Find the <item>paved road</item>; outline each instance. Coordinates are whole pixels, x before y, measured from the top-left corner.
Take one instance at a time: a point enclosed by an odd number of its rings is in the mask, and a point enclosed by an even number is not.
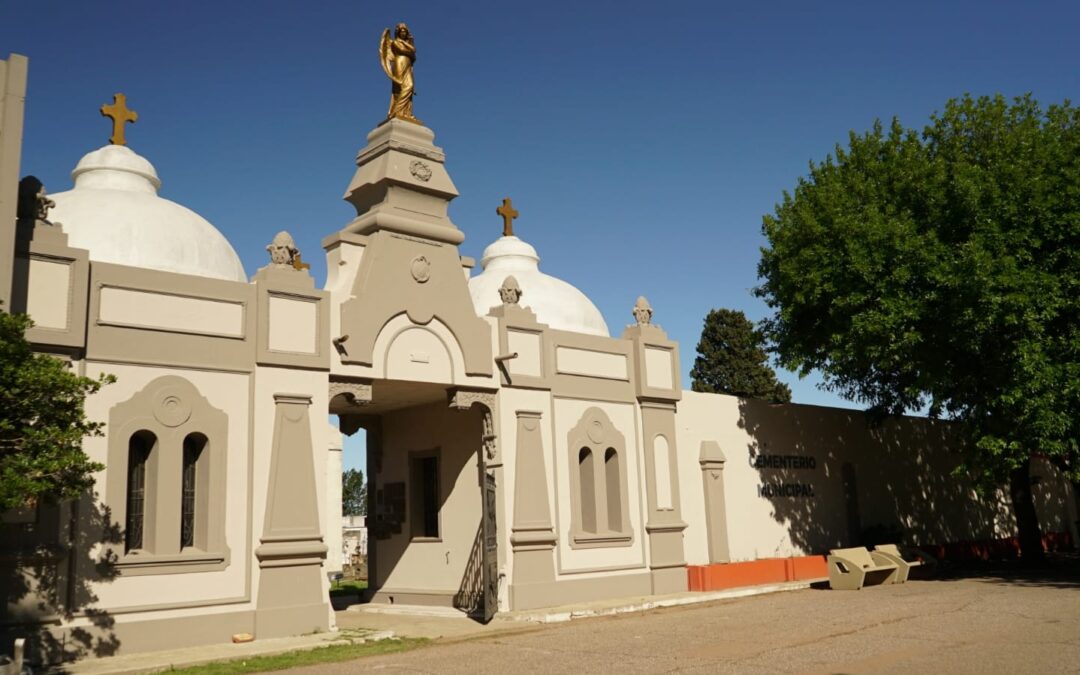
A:
[[[472,640],[441,644],[407,653],[295,670],[321,674],[373,670],[415,673],[661,673],[666,672],[707,673],[842,673],[883,672],[913,674],[932,672],[965,673],[1080,673],[1080,576],[1071,573],[1004,578],[989,576],[943,581],[912,581],[907,584],[846,592],[811,589],[637,614],[579,620],[542,627],[527,633],[486,635]]]

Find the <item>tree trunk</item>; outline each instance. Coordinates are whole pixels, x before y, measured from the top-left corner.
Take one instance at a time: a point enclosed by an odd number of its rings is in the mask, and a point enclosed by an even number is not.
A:
[[[1026,563],[1033,563],[1042,561],[1044,556],[1041,533],[1033,497],[1030,476],[1030,460],[1027,460],[1019,467],[1010,472],[1010,493],[1017,524],[1018,534],[1022,560]]]

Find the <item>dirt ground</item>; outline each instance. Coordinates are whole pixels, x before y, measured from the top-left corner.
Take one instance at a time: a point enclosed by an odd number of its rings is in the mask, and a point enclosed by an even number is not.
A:
[[[987,568],[942,575],[937,579],[847,592],[811,589],[636,614],[575,620],[523,632],[482,634],[466,640],[441,640],[429,647],[402,654],[308,668],[295,672],[342,673],[369,670],[416,673],[661,673],[668,672],[705,673],[1057,673],[1080,672],[1080,567],[1075,560],[1031,572],[1015,568]]]

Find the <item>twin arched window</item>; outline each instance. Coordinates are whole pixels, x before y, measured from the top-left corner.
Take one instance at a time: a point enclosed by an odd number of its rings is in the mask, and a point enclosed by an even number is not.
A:
[[[210,405],[189,380],[171,374],[153,380],[131,398],[111,408],[109,422],[109,446],[106,501],[123,529],[123,550],[115,565],[122,574],[149,574],[172,571],[176,565],[193,572],[223,569],[228,563],[225,529],[226,460],[228,420],[226,413]]]
[[[598,534],[605,531],[612,532],[621,532],[623,517],[622,511],[620,462],[618,451],[610,447],[603,452],[603,464],[601,468],[594,468],[594,450],[588,446],[580,448],[578,464],[581,496],[581,529],[583,533]],[[602,517],[599,513],[600,510],[604,512]],[[602,504],[604,508],[597,509]]]
[[[594,407],[588,409],[569,435],[568,442],[574,453],[571,466],[572,500],[572,545],[576,547],[590,547],[627,545],[632,541],[626,491],[625,440],[602,410]]]
[[[153,473],[159,462],[181,462],[180,478],[179,549],[197,547],[205,541],[204,528],[207,514],[199,512],[206,506],[206,477],[209,460],[206,456],[208,440],[204,433],[188,433],[182,441],[180,457],[161,449],[154,433],[144,429],[137,432],[130,437],[128,444],[125,539],[125,553],[153,549],[158,537],[152,522],[150,537],[147,532],[148,510],[151,516],[156,516],[158,509],[168,509],[168,505],[161,502],[161,493],[173,492],[156,480],[147,481],[148,465]],[[162,452],[171,456],[162,458]]]

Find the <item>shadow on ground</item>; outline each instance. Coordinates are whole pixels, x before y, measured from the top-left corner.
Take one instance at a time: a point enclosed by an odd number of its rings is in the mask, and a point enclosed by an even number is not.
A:
[[[1067,553],[1050,553],[1044,563],[1033,565],[1026,565],[1018,560],[999,560],[983,561],[952,565],[943,564],[937,572],[924,580],[937,581],[972,580],[991,584],[1080,590],[1080,551]]]

